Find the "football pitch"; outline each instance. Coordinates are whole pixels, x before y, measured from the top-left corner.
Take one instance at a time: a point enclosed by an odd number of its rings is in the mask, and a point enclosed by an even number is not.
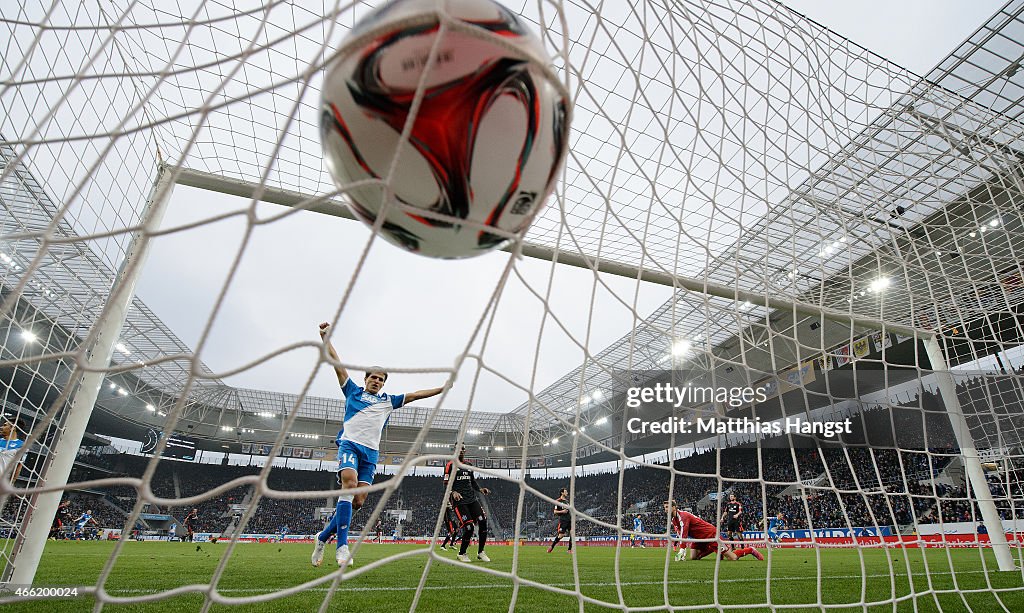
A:
[[[516,563],[517,589],[512,578],[480,571],[481,567],[507,574],[513,570],[513,547],[488,546],[491,564],[453,565],[454,553],[436,551],[442,560],[434,559],[420,586],[428,558],[425,545],[365,545],[358,550],[353,575],[338,584],[327,610],[371,613],[410,610],[419,591],[418,611],[507,611],[515,593],[517,611],[579,611],[580,598],[529,585],[534,582],[571,592],[606,604],[583,602],[587,612],[629,607],[714,609],[716,603],[732,608],[770,611],[765,605],[826,605],[830,611],[870,610],[929,611],[1024,611],[1024,587],[1021,572],[998,573],[991,552],[974,550],[774,549],[763,563],[749,557],[717,566],[713,560],[667,562],[664,548],[622,549],[616,567],[614,547],[581,547],[576,557],[577,570],[563,546],[549,555],[542,546],[520,546]],[[111,597],[142,597],[182,586],[210,582],[226,544],[145,542],[128,542],[117,560],[105,586]],[[238,544],[218,583],[220,596],[229,599],[260,597],[314,580],[329,578],[334,570],[332,543],[321,568],[310,567],[311,544]],[[94,585],[115,544],[106,542],[48,542],[37,576],[36,586]],[[294,595],[244,604],[239,608],[215,603],[210,610],[279,611],[297,612],[318,610],[332,586],[330,579]],[[111,610],[148,611],[192,611],[203,607],[204,594],[188,593],[150,602],[106,606]],[[96,604],[93,596],[86,596],[2,605],[5,611],[89,611]],[[375,561],[400,554],[405,556],[373,569],[365,568]],[[475,546],[469,550],[475,562]]]

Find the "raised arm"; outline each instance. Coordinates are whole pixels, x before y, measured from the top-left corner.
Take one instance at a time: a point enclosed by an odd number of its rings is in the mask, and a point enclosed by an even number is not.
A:
[[[434,388],[407,393],[405,395],[404,405],[415,401],[420,400],[438,395],[443,392],[444,387],[437,387],[439,388]]]
[[[324,322],[319,325],[319,332],[321,337],[327,348],[329,356],[335,361],[340,362],[340,359],[330,339],[326,337],[331,328],[330,323]],[[335,371],[340,385],[344,386],[349,377],[347,370],[339,364],[332,364]]]

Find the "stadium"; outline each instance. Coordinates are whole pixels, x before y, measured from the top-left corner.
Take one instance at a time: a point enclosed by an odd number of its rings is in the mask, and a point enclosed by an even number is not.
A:
[[[566,155],[550,198],[522,234],[473,259],[430,259],[391,244],[391,218],[361,224],[360,182],[333,179],[322,141],[321,88],[333,63],[366,40],[346,37],[380,3],[56,2],[46,7],[0,6],[6,38],[0,94],[0,436],[0,602],[11,611],[150,610],[530,611],[777,610],[1024,611],[1024,354],[1024,0],[973,17],[924,70],[903,67],[782,2],[501,3],[540,38],[551,63],[522,60],[572,102]],[[338,468],[357,429],[346,379],[364,395],[377,373],[391,399],[366,476]],[[462,28],[442,1],[429,10],[439,32]],[[406,177],[379,181],[394,191]]]

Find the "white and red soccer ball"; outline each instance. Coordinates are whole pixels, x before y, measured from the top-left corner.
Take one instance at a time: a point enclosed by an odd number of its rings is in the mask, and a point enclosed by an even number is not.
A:
[[[390,180],[391,198],[380,227],[382,237],[408,250],[433,257],[458,258],[481,254],[505,243],[509,238],[487,231],[493,227],[518,236],[525,232],[552,190],[567,149],[569,102],[540,67],[551,62],[539,38],[514,14],[492,0],[397,0],[387,3],[359,22],[341,44],[352,48],[331,60],[323,86],[320,131],[327,165],[336,182],[345,190],[355,215],[373,227],[386,204],[384,182],[388,177],[397,152],[399,159]],[[407,140],[400,139],[424,72],[428,70],[421,102]],[[446,28],[434,55],[430,55],[441,28],[440,11],[477,34]]]

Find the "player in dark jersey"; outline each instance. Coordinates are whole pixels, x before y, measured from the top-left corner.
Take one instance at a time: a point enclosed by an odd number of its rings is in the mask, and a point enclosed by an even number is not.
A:
[[[456,550],[455,543],[458,537],[459,532],[459,524],[450,498],[445,505],[443,528],[447,530],[447,534],[439,549],[447,551],[447,547],[450,542],[452,550]]]
[[[185,540],[188,542],[193,542],[194,536],[194,529],[198,522],[198,508],[193,508],[186,516],[183,521],[186,532]]]
[[[71,503],[69,500],[64,500],[59,505],[50,529],[49,538],[56,540],[63,537],[62,532],[63,527],[70,524],[72,520]]]
[[[741,540],[742,532],[742,525],[743,505],[738,500],[735,494],[730,493],[728,501],[723,506],[723,512],[720,521],[724,538],[731,540]]]
[[[477,559],[486,562],[491,560],[484,551],[487,537],[487,527],[486,516],[477,497],[477,492],[484,495],[490,495],[490,490],[477,484],[474,473],[471,468],[464,466],[456,468],[453,462],[447,462],[444,473],[444,484],[446,488],[451,484],[451,499],[459,526],[462,530],[462,538],[458,558],[461,562],[471,562],[466,553],[473,534],[473,528],[476,523],[478,530],[478,550]],[[458,458],[460,463],[465,464],[465,446],[461,447]]]
[[[728,543],[717,541],[717,530],[713,525],[694,515],[687,510],[680,510],[675,501],[666,501],[663,506],[671,519],[672,530],[681,541],[680,548],[675,560],[682,561],[689,559],[698,560],[708,555],[719,551],[721,546],[721,559],[734,561],[750,554],[758,560],[764,560],[763,555],[752,547],[732,549]]]
[[[573,548],[573,539],[571,533],[571,513],[569,507],[569,491],[565,488],[561,488],[559,497],[556,501],[553,513],[557,520],[556,534],[547,552],[551,553],[561,538],[568,535],[569,539],[567,551],[571,552]]]

